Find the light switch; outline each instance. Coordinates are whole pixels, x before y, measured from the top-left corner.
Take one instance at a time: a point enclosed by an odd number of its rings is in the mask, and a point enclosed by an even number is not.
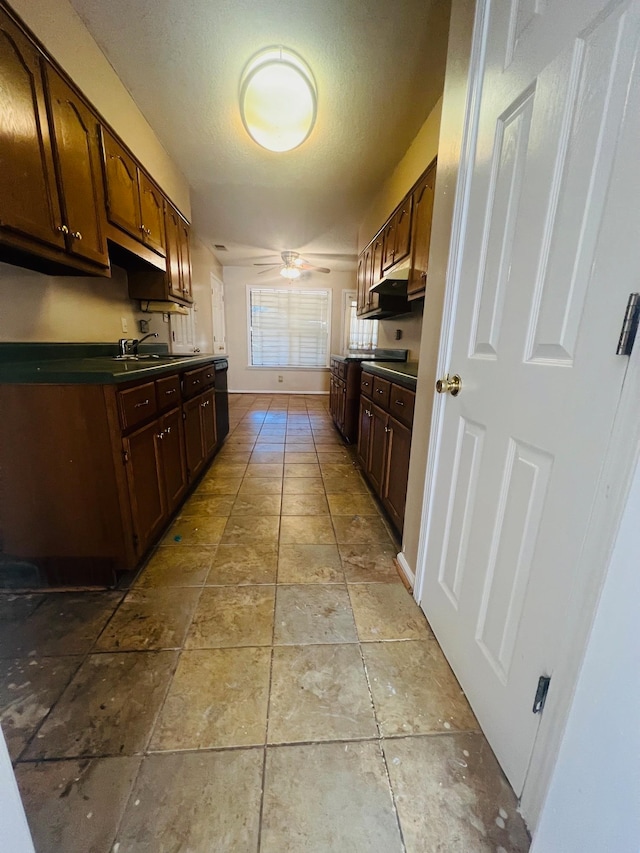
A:
[[[128,321],[126,317],[121,317],[121,329],[123,333],[127,333],[128,331]]]

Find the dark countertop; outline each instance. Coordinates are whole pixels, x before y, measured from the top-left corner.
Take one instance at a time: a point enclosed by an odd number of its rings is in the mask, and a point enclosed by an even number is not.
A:
[[[406,362],[408,354],[408,350],[402,349],[385,349],[379,348],[371,352],[354,351],[343,355],[331,354],[331,358],[341,362],[352,362],[391,361]]]
[[[392,361],[382,362],[364,362],[362,366],[364,371],[376,375],[414,391],[416,391],[418,367],[418,362],[411,362],[397,363]]]
[[[211,354],[169,355],[167,345],[140,346],[140,354],[146,357],[140,360],[114,360],[113,355],[117,354],[117,346],[110,344],[0,344],[0,383],[11,384],[118,384],[148,378],[153,378],[188,368],[198,367],[214,361],[227,361],[226,357]]]

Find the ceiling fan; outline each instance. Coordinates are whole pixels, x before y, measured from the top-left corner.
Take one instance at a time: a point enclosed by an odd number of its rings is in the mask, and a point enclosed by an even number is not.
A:
[[[283,251],[281,254],[281,262],[275,263],[256,263],[255,266],[264,266],[268,268],[263,270],[258,274],[263,274],[280,267],[279,274],[288,279],[293,280],[299,278],[304,271],[313,271],[323,273],[330,273],[330,268],[316,266],[304,258],[301,257],[299,253],[292,251]]]

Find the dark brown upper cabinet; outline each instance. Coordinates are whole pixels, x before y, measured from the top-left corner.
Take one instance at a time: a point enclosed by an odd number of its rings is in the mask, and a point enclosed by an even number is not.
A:
[[[411,245],[412,258],[410,274],[407,285],[407,294],[409,299],[416,298],[424,294],[427,281],[434,198],[436,167],[435,161],[419,182],[413,192],[413,223]]]
[[[72,254],[105,267],[109,266],[105,229],[105,208],[99,149],[99,120],[83,101],[51,66],[47,66],[46,74],[53,130],[54,152],[58,168],[67,250]]]
[[[107,203],[107,215],[110,222],[164,258],[167,248],[164,215],[164,198],[161,192],[137,164],[125,148],[108,131],[102,128],[102,147]]]

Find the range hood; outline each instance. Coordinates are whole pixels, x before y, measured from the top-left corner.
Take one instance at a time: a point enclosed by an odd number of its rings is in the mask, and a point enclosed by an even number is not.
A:
[[[407,282],[411,272],[411,262],[409,257],[396,266],[392,267],[377,283],[369,288],[369,292],[383,294],[388,294],[401,295],[406,294]]]

